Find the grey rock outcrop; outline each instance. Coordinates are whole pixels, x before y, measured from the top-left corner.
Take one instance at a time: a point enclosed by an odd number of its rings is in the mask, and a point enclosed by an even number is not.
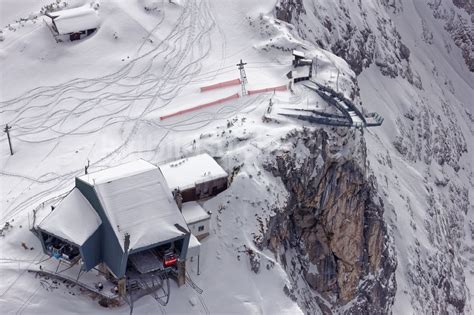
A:
[[[401,76],[417,87],[422,88],[419,76],[410,66],[410,49],[403,43],[394,23],[390,17],[389,12],[397,12],[403,10],[401,3],[397,1],[382,1],[379,8],[373,9],[370,3],[358,2],[357,6],[352,5],[348,2],[335,2],[321,3],[309,0],[279,0],[274,11],[275,17],[295,26],[300,37],[313,43],[324,49],[330,50],[336,55],[343,58],[357,75],[372,64],[376,64],[384,75],[392,77]],[[367,21],[368,15],[376,20],[377,28],[371,27]]]
[[[428,4],[433,11],[433,15],[435,18],[444,22],[444,29],[450,34],[454,44],[460,48],[466,64],[472,73],[474,70],[474,54],[473,47],[474,37],[472,29],[472,23],[474,19],[474,5],[472,1],[464,0],[453,0],[454,7],[450,5],[448,1],[429,1]]]

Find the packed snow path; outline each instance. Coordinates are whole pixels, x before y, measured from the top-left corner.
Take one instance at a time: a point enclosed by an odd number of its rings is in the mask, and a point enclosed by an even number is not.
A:
[[[15,126],[18,140],[34,143],[50,141],[69,135],[80,135],[93,133],[110,125],[126,122],[132,120],[137,124],[148,114],[166,106],[179,92],[181,88],[194,79],[203,79],[203,73],[199,78],[200,63],[208,54],[211,48],[210,33],[214,25],[214,20],[207,7],[206,2],[189,1],[186,5],[170,33],[151,50],[135,58],[117,72],[93,79],[75,79],[57,86],[35,88],[16,98],[0,103],[1,113],[9,118],[8,123]],[[156,27],[160,26],[164,19],[160,19]],[[127,113],[131,112],[135,113],[131,119]],[[101,113],[98,108],[107,110]]]

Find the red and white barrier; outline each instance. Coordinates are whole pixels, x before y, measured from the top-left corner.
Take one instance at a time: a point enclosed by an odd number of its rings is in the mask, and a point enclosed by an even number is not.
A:
[[[288,85],[283,85],[275,87],[261,89],[255,90],[248,90],[248,95],[252,95],[253,94],[269,92],[280,91],[285,91],[288,89],[287,86]]]
[[[206,86],[200,88],[200,92],[203,92],[211,90],[218,89],[241,84],[241,83],[240,79],[233,79],[235,80],[231,80],[218,83],[212,85]]]
[[[160,117],[160,120],[163,120],[172,117],[190,112],[211,106],[222,103],[230,100],[239,98],[241,96],[237,93],[233,94],[233,95],[220,99],[207,103],[179,111],[166,115]]]

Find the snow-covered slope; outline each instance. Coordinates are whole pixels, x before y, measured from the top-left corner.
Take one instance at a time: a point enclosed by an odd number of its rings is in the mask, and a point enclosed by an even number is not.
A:
[[[369,152],[373,152],[372,166],[379,164],[379,179],[386,178],[384,190],[393,209],[387,216],[392,225],[398,249],[399,268],[397,274],[399,288],[393,311],[469,313],[473,310],[474,279],[473,232],[474,215],[473,200],[473,163],[474,159],[473,124],[473,76],[461,56],[461,51],[453,47],[451,39],[440,21],[435,19],[429,5],[416,1],[403,3],[403,12],[392,16],[402,37],[411,52],[410,59],[412,66],[420,75],[423,89],[419,90],[403,82],[396,83],[371,69],[360,76],[361,96],[364,103],[376,105],[373,100],[387,104],[388,113],[394,121],[393,129],[386,125],[382,134],[374,134],[370,136]],[[383,149],[390,150],[392,165],[388,173],[383,161]],[[427,28],[433,34],[432,42],[425,42],[424,37]]]
[[[254,248],[252,232],[258,233],[260,223],[255,214],[270,216],[272,207],[285,201],[283,188],[274,182],[275,178],[260,174],[261,182],[254,181],[259,171],[260,146],[270,146],[296,125],[287,124],[277,127],[259,124],[271,96],[267,94],[239,100],[163,121],[159,117],[165,113],[207,102],[239,91],[239,87],[199,94],[199,86],[238,77],[239,73],[235,65],[241,57],[248,62],[249,89],[286,83],[284,75],[290,67],[288,63],[280,65],[251,47],[260,40],[246,21],[247,14],[270,11],[273,3],[264,6],[248,3],[193,1],[158,2],[158,10],[147,11],[143,8],[152,1],[100,1],[101,29],[85,41],[56,43],[41,18],[21,22],[14,30],[3,29],[5,39],[1,44],[1,123],[10,123],[14,154],[10,157],[6,138],[1,137],[1,223],[9,222],[12,227],[4,230],[0,245],[1,272],[0,297],[3,312],[44,314],[59,309],[63,313],[110,313],[76,288],[37,279],[25,270],[44,258],[39,243],[27,229],[32,209],[38,208],[38,220],[74,185],[74,176],[83,174],[85,166],[90,159],[90,172],[141,158],[156,164],[204,151],[221,158],[222,165],[229,171],[242,164],[246,165],[235,175],[231,188],[205,204],[205,208],[213,212],[212,233],[202,244],[200,276],[196,275],[196,260],[188,264],[191,277],[204,292],[201,296],[188,286],[178,289],[173,283],[170,302],[162,311],[168,313],[300,313],[298,305],[285,295],[283,288],[288,282],[286,274],[269,251],[261,253],[259,274],[252,272],[248,248]],[[149,313],[159,311],[161,307],[150,297],[135,303],[134,313]],[[26,12],[41,10],[26,1],[23,8],[13,11],[4,25],[14,21]],[[114,313],[130,313],[127,306],[113,310]],[[70,5],[83,5],[85,1],[69,1]],[[291,96],[284,92],[283,100]],[[270,189],[275,196],[267,196]],[[22,245],[33,249],[26,251]]]
[[[100,7],[101,27],[94,35],[80,42],[56,43],[38,12],[50,1],[1,1],[2,40],[0,44],[0,124],[9,123],[15,155],[10,157],[6,137],[0,137],[1,224],[10,223],[0,239],[0,299],[4,313],[48,314],[53,309],[68,313],[111,313],[78,290],[35,278],[25,270],[44,258],[38,241],[28,230],[31,211],[37,207],[40,218],[74,186],[73,177],[82,174],[89,159],[91,172],[140,158],[156,164],[205,151],[218,158],[222,166],[234,176],[230,189],[204,203],[204,208],[213,212],[211,236],[203,241],[201,252],[201,275],[197,276],[195,262],[189,263],[191,278],[205,291],[201,296],[189,287],[172,287],[170,303],[164,308],[148,297],[136,303],[134,312],[141,313],[233,313],[302,314],[306,297],[318,296],[317,311],[346,310],[354,305],[338,305],[337,299],[331,300],[300,282],[300,292],[294,286],[295,278],[278,255],[261,245],[268,232],[270,218],[287,207],[293,193],[282,180],[263,167],[273,162],[279,149],[293,151],[297,166],[308,165],[309,150],[301,143],[289,147],[288,138],[303,127],[316,127],[273,115],[271,119],[262,119],[272,98],[274,110],[293,106],[326,105],[301,85],[292,92],[251,96],[161,121],[162,115],[240,92],[238,86],[201,94],[198,87],[239,77],[235,63],[244,59],[250,88],[260,88],[287,83],[285,75],[291,68],[290,49],[303,49],[318,61],[316,79],[337,89],[372,111],[378,111],[385,119],[383,127],[346,133],[328,128],[323,128],[335,147],[334,158],[365,165],[365,142],[370,168],[359,167],[375,175],[383,205],[378,205],[389,231],[382,242],[395,248],[388,253],[398,262],[395,273],[397,286],[376,292],[394,292],[393,313],[415,313],[472,312],[474,284],[473,134],[472,75],[443,18],[439,13],[444,7],[467,19],[469,14],[447,1],[437,6],[428,1],[277,1],[193,1],[109,0],[93,1]],[[70,0],[68,6],[89,5],[89,0]],[[119,307],[113,313],[129,313],[128,307]],[[339,248],[347,248],[343,237]]]

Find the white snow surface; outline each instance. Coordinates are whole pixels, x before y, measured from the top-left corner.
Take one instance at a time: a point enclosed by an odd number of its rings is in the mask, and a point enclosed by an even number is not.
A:
[[[82,175],[87,161],[91,161],[90,171],[104,169],[141,158],[158,165],[181,156],[190,156],[205,152],[221,157],[223,168],[230,172],[233,167],[243,165],[228,190],[204,203],[203,208],[212,211],[211,235],[201,242],[200,276],[196,275],[196,262],[186,263],[190,276],[205,291],[199,296],[189,285],[178,289],[172,282],[170,303],[162,308],[150,296],[136,301],[134,314],[161,312],[171,314],[229,313],[238,314],[301,314],[299,307],[282,290],[290,282],[279,260],[271,253],[254,248],[253,236],[260,234],[258,217],[266,219],[277,209],[284,208],[287,194],[281,180],[263,170],[261,163],[265,155],[281,145],[280,139],[290,131],[308,124],[283,118],[279,123],[261,123],[271,97],[275,109],[306,105],[310,98],[319,106],[326,106],[305,89],[295,86],[295,95],[288,92],[252,96],[161,121],[161,115],[220,98],[239,91],[239,86],[200,95],[198,87],[214,82],[234,79],[238,74],[235,65],[241,58],[245,61],[249,88],[273,86],[286,83],[285,74],[291,70],[291,50],[309,46],[306,56],[318,57],[316,79],[342,92],[350,85],[353,73],[341,58],[311,45],[290,32],[291,28],[268,17],[276,1],[231,0],[162,2],[154,13],[145,12],[141,1],[100,0],[101,27],[95,34],[82,41],[55,43],[45,25],[34,19],[20,20],[50,1],[4,0],[1,5],[0,15],[4,38],[0,45],[0,123],[12,125],[11,135],[15,154],[10,156],[6,137],[0,137],[0,223],[9,222],[12,226],[0,240],[0,299],[3,313],[41,314],[60,313],[130,314],[127,306],[106,310],[81,291],[62,287],[48,290],[25,269],[44,258],[39,241],[27,228],[32,209],[36,208],[43,215],[74,186],[73,177]],[[473,241],[468,225],[473,221],[472,196],[472,124],[462,108],[472,111],[472,79],[457,48],[449,49],[450,37],[433,18],[425,2],[403,0],[405,11],[395,17],[402,38],[411,51],[410,60],[423,79],[424,91],[419,91],[402,79],[383,76],[375,66],[365,70],[358,79],[364,106],[381,114],[386,119],[381,127],[365,131],[370,164],[378,180],[386,208],[385,215],[394,238],[397,255],[397,294],[393,310],[395,314],[417,314],[412,299],[414,293],[410,278],[411,270],[430,270],[424,263],[414,266],[419,257],[436,257],[437,251],[428,241],[431,231],[425,229],[426,222],[444,221],[428,214],[426,185],[433,181],[429,174],[433,170],[469,187],[470,195],[465,231],[466,283],[469,288],[468,303],[472,305],[474,288]],[[393,140],[401,128],[395,122],[421,100],[441,114],[439,97],[445,99],[454,107],[462,133],[466,136],[469,153],[463,156],[458,174],[448,167],[407,161],[394,149]],[[98,180],[111,207],[124,199],[118,192],[123,188],[115,173]],[[274,263],[269,269],[262,267],[258,274],[251,272],[249,260],[242,251],[244,245],[259,253],[262,265]],[[149,238],[138,239],[128,221],[137,219],[121,205],[125,212],[118,223],[121,237],[125,229],[130,229],[133,241],[147,243]],[[419,15],[428,22],[437,37],[432,47],[420,40],[421,26]],[[145,187],[144,200],[152,200],[151,191]],[[19,245],[23,242],[35,249],[26,251]],[[327,10],[330,19],[337,19],[333,10]],[[330,6],[338,2],[324,1],[320,5]],[[369,18],[370,27],[376,29],[376,22]],[[283,44],[286,51],[271,48]],[[456,88],[454,93],[447,90],[450,85]],[[152,186],[159,185],[146,176]],[[152,233],[157,227],[146,225]],[[441,122],[450,121],[440,114]],[[72,0],[72,5],[86,3]]]
[[[77,188],[74,188],[59,204],[59,205],[38,224],[39,228],[61,238],[72,242],[77,245],[81,246],[97,229],[101,225],[102,221],[94,209],[87,200]]]
[[[188,227],[173,198],[159,170],[155,167],[151,170],[101,183],[94,186],[100,201],[122,247],[124,249],[125,234],[130,234],[130,250],[137,249],[178,237],[185,234],[174,225],[178,224],[184,228]]]
[[[169,186],[172,191],[176,189],[185,190],[193,187],[198,183],[224,177],[227,177],[227,174],[222,168],[209,154],[204,153],[198,155],[185,158],[159,166],[159,167]]]
[[[38,207],[40,213],[48,212],[50,204],[74,187],[74,177],[82,175],[89,159],[91,173],[141,158],[158,165],[180,157],[208,152],[216,156],[224,155],[223,164],[228,171],[238,162],[232,158],[256,160],[257,147],[235,146],[224,149],[225,137],[220,138],[227,120],[237,118],[232,129],[236,136],[248,137],[258,131],[259,143],[265,146],[294,128],[294,124],[271,129],[258,123],[270,96],[265,94],[212,107],[163,121],[158,120],[162,114],[220,98],[239,91],[239,86],[203,94],[199,93],[199,87],[212,82],[234,79],[238,73],[235,65],[241,57],[250,63],[247,72],[249,88],[272,86],[285,83],[284,74],[289,71],[290,65],[282,65],[253,49],[260,39],[245,21],[247,13],[270,12],[274,2],[195,1],[163,2],[158,11],[147,13],[139,1],[103,0],[100,4],[101,26],[98,31],[84,40],[57,44],[43,23],[32,21],[13,23],[27,12],[38,12],[41,6],[31,1],[7,3],[13,7],[2,13],[2,26],[11,22],[16,31],[4,30],[5,40],[0,43],[1,89],[2,121],[14,125],[11,133],[15,154],[12,158],[2,149],[0,157],[1,213],[2,222],[11,221],[14,226],[0,241],[0,258],[5,259],[1,265],[0,299],[5,313],[43,314],[58,310],[62,313],[129,314],[128,305],[106,310],[77,289],[69,290],[62,288],[46,291],[32,273],[25,272],[29,264],[45,258],[38,240],[26,227],[32,209]],[[253,247],[251,232],[257,232],[258,223],[254,218],[255,209],[249,203],[235,203],[231,197],[225,215],[211,218],[211,235],[201,242],[200,276],[196,275],[196,260],[186,264],[193,281],[205,291],[199,296],[189,285],[179,288],[172,282],[170,302],[163,308],[150,296],[135,302],[134,314],[154,313],[161,310],[169,314],[230,313],[301,314],[301,309],[282,291],[288,280],[285,272],[277,262],[272,269],[263,268],[260,274],[251,273],[248,257],[236,259],[243,244]],[[254,198],[265,193],[268,184],[283,202],[285,190],[273,178],[262,175],[263,182],[254,187]],[[221,194],[203,207],[215,213],[229,198]],[[18,97],[36,94],[41,94],[31,105],[25,105]],[[232,196],[242,195],[245,187],[235,186],[227,191]],[[21,241],[35,247],[34,251],[26,251],[20,246]],[[255,175],[259,166],[248,163]],[[185,302],[191,299],[199,301],[194,306]],[[0,144],[4,149],[6,141],[2,136]],[[269,260],[274,260],[271,254],[265,253]],[[12,105],[3,103],[14,98]],[[281,92],[281,97],[286,98],[290,95]],[[196,149],[191,148],[196,138]]]
[[[192,224],[200,221],[205,220],[210,218],[210,216],[198,203],[194,201],[189,201],[191,202],[187,202],[183,203],[182,208],[182,213],[185,219],[185,220],[188,224]]]
[[[81,7],[58,11],[51,13],[51,16],[54,17],[54,22],[57,28],[59,34],[66,34],[88,30],[98,28],[100,24],[100,18],[98,12],[89,6],[87,5]]]
[[[112,167],[79,176],[79,179],[91,185],[96,185],[102,184],[122,178],[130,177],[139,174],[147,172],[152,170],[156,170],[158,168],[150,163],[142,159],[138,159],[138,160],[125,163]]]

